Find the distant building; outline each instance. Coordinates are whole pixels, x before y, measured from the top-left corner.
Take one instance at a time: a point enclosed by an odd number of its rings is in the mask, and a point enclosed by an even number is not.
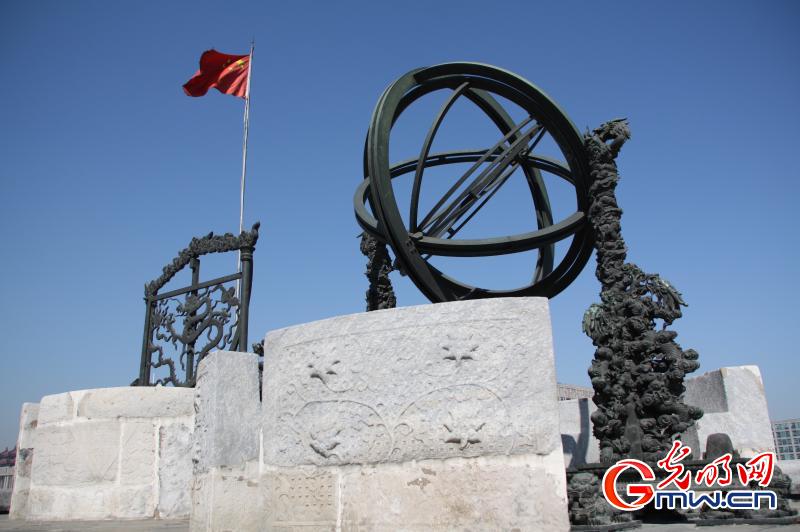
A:
[[[0,452],[0,467],[12,467],[15,465],[16,455],[16,448],[9,449],[6,447],[4,451]]]
[[[572,399],[592,398],[594,394],[594,390],[591,388],[559,383],[558,382],[557,387],[558,400],[560,401]]]
[[[0,513],[8,512],[9,510],[11,495],[13,488],[16,454],[16,448],[10,449],[6,448],[4,451],[0,452]]]
[[[772,422],[773,436],[778,460],[793,460],[800,459],[800,419],[790,419]]]

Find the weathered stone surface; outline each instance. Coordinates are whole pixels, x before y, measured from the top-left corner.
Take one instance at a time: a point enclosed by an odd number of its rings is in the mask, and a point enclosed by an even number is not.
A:
[[[116,487],[112,490],[111,501],[111,515],[116,518],[130,519],[133,518],[140,518],[146,516],[154,516],[156,503],[155,498],[155,493],[152,485],[143,485],[138,486],[120,486]]]
[[[38,425],[42,425],[64,421],[68,421],[74,418],[75,412],[74,400],[71,392],[50,395],[43,397],[40,403],[38,418]]]
[[[192,464],[191,456],[193,424],[189,422],[178,421],[163,425],[159,429],[159,463],[158,474],[159,488],[158,513],[160,517],[169,518],[186,516],[190,515],[191,507]]]
[[[191,469],[190,434],[194,425],[193,390],[185,389],[127,387],[118,389],[87,390],[45,397],[41,402],[48,407],[48,423],[39,423],[34,430],[35,438],[27,438],[36,446],[28,451],[34,453],[27,490],[28,504],[14,515],[19,519],[75,520],[80,519],[141,518],[157,516],[188,517]]]
[[[114,485],[105,485],[83,486],[68,490],[46,486],[41,486],[36,489],[32,489],[30,493],[30,512],[25,518],[31,520],[69,520],[81,518],[86,519],[107,519],[113,517]]]
[[[330,319],[271,332],[265,340],[261,458],[238,467],[196,467],[192,501],[192,530],[341,530],[346,531],[441,530],[567,530],[566,478],[558,435],[558,410],[547,299],[516,298],[447,303],[378,311]],[[198,416],[202,415],[204,389],[198,388]]]
[[[264,396],[264,463],[283,466],[399,462],[420,459],[537,453],[546,454],[559,447],[553,351],[547,299],[541,298],[511,298],[468,301],[385,310],[333,318],[270,332],[265,339]]]
[[[339,480],[340,500],[337,511],[342,530],[387,530],[424,531],[437,530],[529,530],[556,531],[569,529],[562,459],[558,450],[546,455],[490,456],[473,459],[429,460],[417,463],[381,464],[342,469]]]
[[[487,530],[563,531],[569,529],[561,452],[556,450],[546,455],[489,456],[485,457],[337,466],[268,467],[260,476],[253,463],[237,468],[214,468],[195,477],[191,527],[192,531],[285,530],[302,530],[356,532],[382,531]]]
[[[729,411],[728,400],[723,379],[723,374],[722,370],[714,370],[690,379],[686,384],[686,390],[685,399],[694,405],[704,404],[703,408],[704,414],[709,413],[721,413]]]
[[[118,421],[104,420],[66,425],[40,425],[37,429],[37,443],[32,471],[32,486],[75,486],[98,485],[115,482],[117,478],[120,437],[120,425]],[[31,499],[31,511],[33,515],[38,515],[38,510]]]
[[[145,484],[154,485],[156,481],[155,474],[156,449],[155,430],[153,422],[148,420],[124,420],[121,425],[120,453],[119,484],[124,485],[140,485]]]
[[[588,463],[599,462],[599,443],[592,433],[592,423],[590,417],[592,413],[596,411],[596,407],[591,399],[571,399],[559,401],[560,430],[564,457],[564,467],[573,468]]]
[[[235,467],[211,467],[207,471],[195,473],[194,478],[190,527],[192,531],[227,532],[268,530],[269,519],[264,507],[265,489],[258,477],[258,465],[255,461]]]
[[[736,450],[744,457],[751,457],[758,453],[775,450],[768,410],[762,378],[758,367],[754,365],[723,368],[686,381],[686,403],[698,406],[704,410],[704,416],[696,422],[694,430],[690,429],[685,435],[685,440],[698,449],[705,445],[708,436],[714,433],[724,433],[729,435]]]
[[[21,410],[15,467],[14,489],[11,497],[9,514],[11,519],[22,519],[27,515],[29,507],[29,498],[30,482],[33,460],[36,430],[38,423],[39,403],[24,403]]]
[[[262,478],[267,498],[266,515],[271,527],[278,528],[295,523],[302,523],[306,526],[326,527],[336,525],[340,510],[339,505],[341,498],[341,479],[344,468],[320,468],[307,466],[302,468],[270,468]],[[374,497],[375,493],[371,493],[370,498]]]
[[[107,520],[76,520],[67,524],[56,521],[23,521],[7,519],[6,516],[0,515],[0,532],[189,532],[189,519],[165,519],[139,518]],[[759,529],[747,532],[761,532]],[[717,530],[716,532],[730,532]]]
[[[195,389],[195,424],[193,450],[196,473],[206,471],[211,467],[225,465],[237,465],[258,457],[259,443],[260,408],[258,378],[258,358],[255,354],[226,351],[215,351],[204,358],[199,364]]]
[[[23,403],[21,410],[20,416],[19,433],[17,443],[17,449],[24,448],[35,448],[35,430],[38,425],[38,417],[40,405],[37,403]]]
[[[123,417],[128,418],[148,418],[190,416],[194,414],[193,395],[191,389],[168,387],[145,387],[107,388],[87,390],[77,402],[77,416],[90,419]]]
[[[32,512],[26,519],[33,520],[67,521],[81,519],[107,519],[118,518],[122,519],[152,517],[154,513],[153,490],[147,486],[118,486],[111,484],[104,485],[84,486],[67,489],[59,487],[40,487],[30,493]]]

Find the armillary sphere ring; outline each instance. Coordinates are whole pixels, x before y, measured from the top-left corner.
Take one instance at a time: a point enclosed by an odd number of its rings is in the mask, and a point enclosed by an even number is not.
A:
[[[506,70],[480,63],[448,63],[411,71],[395,81],[384,91],[375,108],[367,136],[364,157],[364,180],[357,189],[354,200],[356,220],[367,233],[391,246],[401,272],[408,275],[426,297],[435,302],[494,297],[534,296],[553,297],[566,288],[579,274],[591,255],[593,237],[586,217],[590,173],[581,135],[569,119],[547,95],[528,81]],[[518,167],[523,170],[533,201],[538,229],[532,232],[482,239],[454,239],[455,235],[494,194]],[[524,286],[507,290],[495,290],[469,285],[447,275],[429,263],[430,256],[466,257],[503,255],[538,249],[538,259],[531,282]],[[493,146],[484,150],[429,153],[434,136],[453,103],[460,97],[467,98],[485,113],[500,131],[502,138]],[[392,127],[403,111],[424,95],[443,88],[453,91],[442,106],[427,134],[418,158],[390,165],[389,146]],[[423,173],[426,168],[455,163],[473,163],[469,169],[421,221],[417,212]],[[577,198],[577,211],[555,224],[541,171],[556,175],[572,185]],[[414,172],[408,228],[401,215],[392,186],[392,178]],[[534,149],[545,132],[549,133],[564,156],[565,162],[535,154]],[[516,124],[493,95],[508,99],[528,113],[528,117]],[[556,243],[572,236],[572,240],[559,265],[554,265]],[[455,194],[471,176],[473,181],[460,193]]]

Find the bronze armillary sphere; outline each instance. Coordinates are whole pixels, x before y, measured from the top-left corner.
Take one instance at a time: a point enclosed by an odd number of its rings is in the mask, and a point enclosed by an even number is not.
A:
[[[396,264],[432,302],[438,302],[491,297],[534,296],[553,297],[567,287],[579,274],[592,254],[592,233],[585,214],[588,207],[589,168],[581,135],[567,117],[547,95],[528,81],[510,72],[489,65],[474,63],[449,63],[414,70],[397,79],[385,90],[377,104],[368,131],[364,155],[364,179],[354,195],[355,212],[359,225],[375,238],[390,245],[396,257]],[[538,229],[531,232],[480,239],[457,239],[456,235],[508,180],[518,168],[523,172],[531,195]],[[468,285],[444,273],[429,263],[431,256],[467,257],[496,256],[533,250],[538,250],[538,258],[531,281],[527,285],[509,290],[496,290]],[[447,113],[458,98],[466,98],[483,111],[499,130],[497,144],[482,150],[430,153],[434,138]],[[393,164],[388,160],[393,125],[403,112],[422,96],[440,90],[451,91],[427,133],[418,158]],[[453,178],[453,186],[439,200],[428,214],[417,212],[425,168],[456,163],[472,163],[467,172]],[[555,224],[542,172],[554,174],[573,186],[577,200],[577,211]],[[391,179],[410,173],[414,175],[407,223],[403,220]],[[547,132],[563,155],[563,161],[535,154],[536,146]],[[501,104],[498,96],[518,105],[529,116],[516,123]],[[555,243],[571,237],[572,241],[562,260],[555,265]]]

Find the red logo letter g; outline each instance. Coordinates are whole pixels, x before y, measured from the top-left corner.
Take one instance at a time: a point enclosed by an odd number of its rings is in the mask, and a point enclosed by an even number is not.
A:
[[[626,495],[633,497],[638,495],[638,499],[629,504],[620,498],[617,492],[617,479],[623,471],[629,468],[637,469],[643,480],[650,481],[655,481],[655,476],[653,470],[644,462],[634,459],[627,459],[619,461],[608,469],[604,475],[602,481],[602,486],[603,494],[609,504],[618,510],[629,511],[634,511],[640,509],[650,502],[654,495],[654,491],[652,486],[648,484],[640,484],[632,483],[627,485]]]

